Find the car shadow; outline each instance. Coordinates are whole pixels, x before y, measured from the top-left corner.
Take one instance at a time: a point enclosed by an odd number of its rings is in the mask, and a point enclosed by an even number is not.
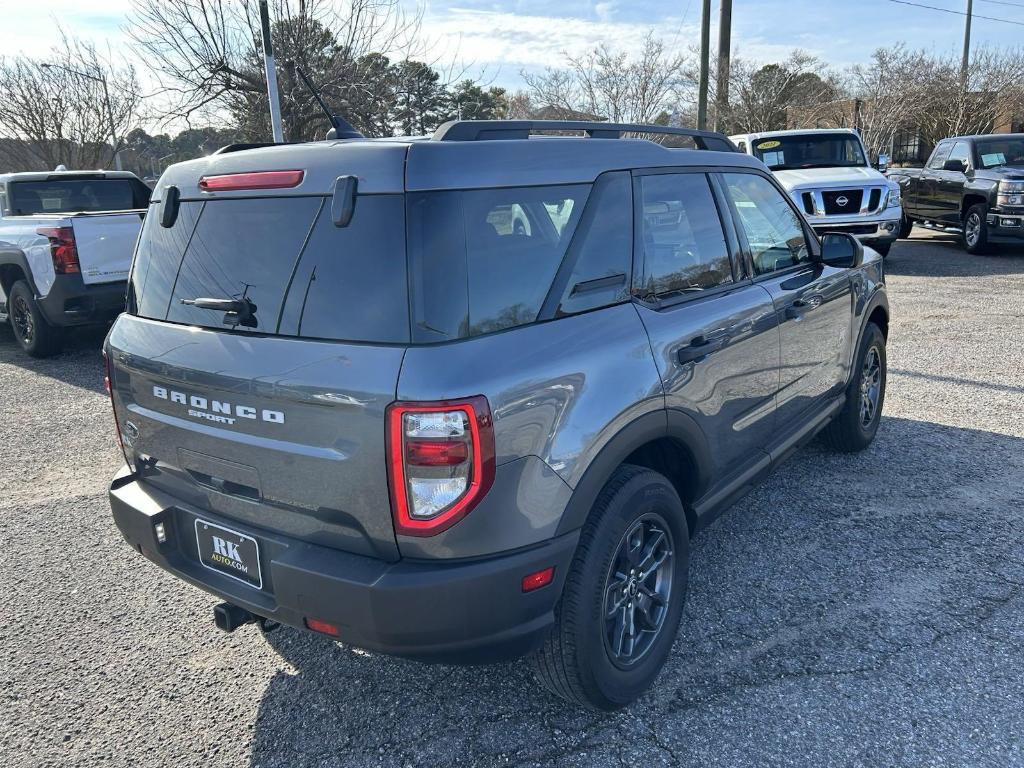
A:
[[[1024,273],[1024,239],[1018,244],[997,244],[991,254],[975,255],[965,252],[959,236],[928,231],[916,228],[910,238],[897,241],[885,262],[885,270],[887,275],[934,277],[1013,275]]]
[[[961,658],[976,655],[974,632],[983,632],[987,649],[1020,624],[1018,616],[1001,619],[998,612],[1024,584],[1024,438],[886,416],[873,446],[859,454],[835,454],[816,441],[802,450],[692,542],[690,593],[674,652],[651,692],[624,712],[606,715],[577,710],[544,693],[523,663],[486,667],[429,666],[356,650],[286,627],[266,637],[283,662],[262,695],[252,743],[251,767],[322,765],[355,766],[633,764],[629,757],[651,749],[671,763],[709,764],[691,751],[700,746],[708,756],[727,742],[729,755],[755,757],[771,745],[809,765],[828,763],[835,744],[822,733],[870,733],[879,744],[903,743],[907,689],[921,708],[946,707],[930,726],[924,716],[913,736],[925,743],[943,743],[946,718],[978,723],[982,694],[998,715],[1014,695],[998,665],[1019,665],[999,646],[990,666]]]
[[[21,350],[14,338],[13,333],[8,323],[4,322],[0,324],[0,365],[7,364],[18,366],[34,373],[52,378],[73,386],[96,392],[103,392],[104,367],[102,357],[102,345],[109,326],[92,326],[70,329],[66,334],[62,351],[53,357],[39,359],[31,357]]]

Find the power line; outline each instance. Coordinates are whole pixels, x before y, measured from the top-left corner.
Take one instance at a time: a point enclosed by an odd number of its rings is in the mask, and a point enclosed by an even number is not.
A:
[[[1015,2],[1011,2],[1008,0],[982,0],[980,1],[998,5],[1015,7],[1024,8],[1024,3]]]
[[[937,11],[960,16],[967,16],[968,14],[962,11],[955,10],[928,5],[922,3],[912,2],[909,0],[888,0],[889,2]],[[992,17],[976,14],[972,14],[974,19],[979,19],[988,20],[1020,26],[1024,26],[1024,22],[1001,18]],[[987,0],[991,2],[995,0]]]

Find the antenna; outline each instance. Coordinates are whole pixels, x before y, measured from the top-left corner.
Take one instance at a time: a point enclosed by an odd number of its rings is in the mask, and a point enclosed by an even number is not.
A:
[[[327,138],[363,138],[363,134],[358,131],[345,119],[331,111],[300,65],[295,65],[296,71],[329,120],[332,126],[332,130],[328,132]]]

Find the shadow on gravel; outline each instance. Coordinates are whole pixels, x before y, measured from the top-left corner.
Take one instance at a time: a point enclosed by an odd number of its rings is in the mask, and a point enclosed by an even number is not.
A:
[[[958,236],[930,233],[923,237],[916,230],[910,239],[897,241],[885,263],[885,271],[889,275],[929,277],[943,277],[1009,275],[1024,274],[1024,240],[1019,244],[998,244],[990,255],[973,255],[965,252]]]
[[[373,766],[686,764],[690,765],[979,764],[978,755],[1007,754],[1024,723],[1018,703],[1024,696],[1024,678],[1014,672],[1024,663],[1024,514],[1024,439],[897,418],[885,418],[874,446],[860,454],[834,454],[816,442],[800,452],[693,542],[690,594],[674,653],[651,693],[623,714],[600,715],[569,708],[537,688],[525,664],[469,668],[429,666],[361,652],[285,628],[267,639],[294,671],[278,673],[268,684],[254,729],[251,766]]]
[[[73,329],[67,334],[62,351],[54,357],[41,359],[33,358],[23,352],[14,339],[10,326],[4,321],[0,326],[0,364],[11,364],[89,391],[102,392],[104,372],[101,348],[109,327],[89,327]]]

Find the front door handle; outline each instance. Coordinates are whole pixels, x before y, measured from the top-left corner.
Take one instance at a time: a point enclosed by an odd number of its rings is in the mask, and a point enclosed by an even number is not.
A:
[[[820,296],[815,296],[808,300],[798,299],[787,306],[784,313],[787,320],[797,320],[802,319],[804,315],[822,304]]]
[[[692,339],[688,345],[679,349],[677,353],[677,362],[681,365],[698,362],[702,360],[709,355],[720,350],[726,346],[729,340],[727,336],[722,336],[710,339],[701,335]]]

